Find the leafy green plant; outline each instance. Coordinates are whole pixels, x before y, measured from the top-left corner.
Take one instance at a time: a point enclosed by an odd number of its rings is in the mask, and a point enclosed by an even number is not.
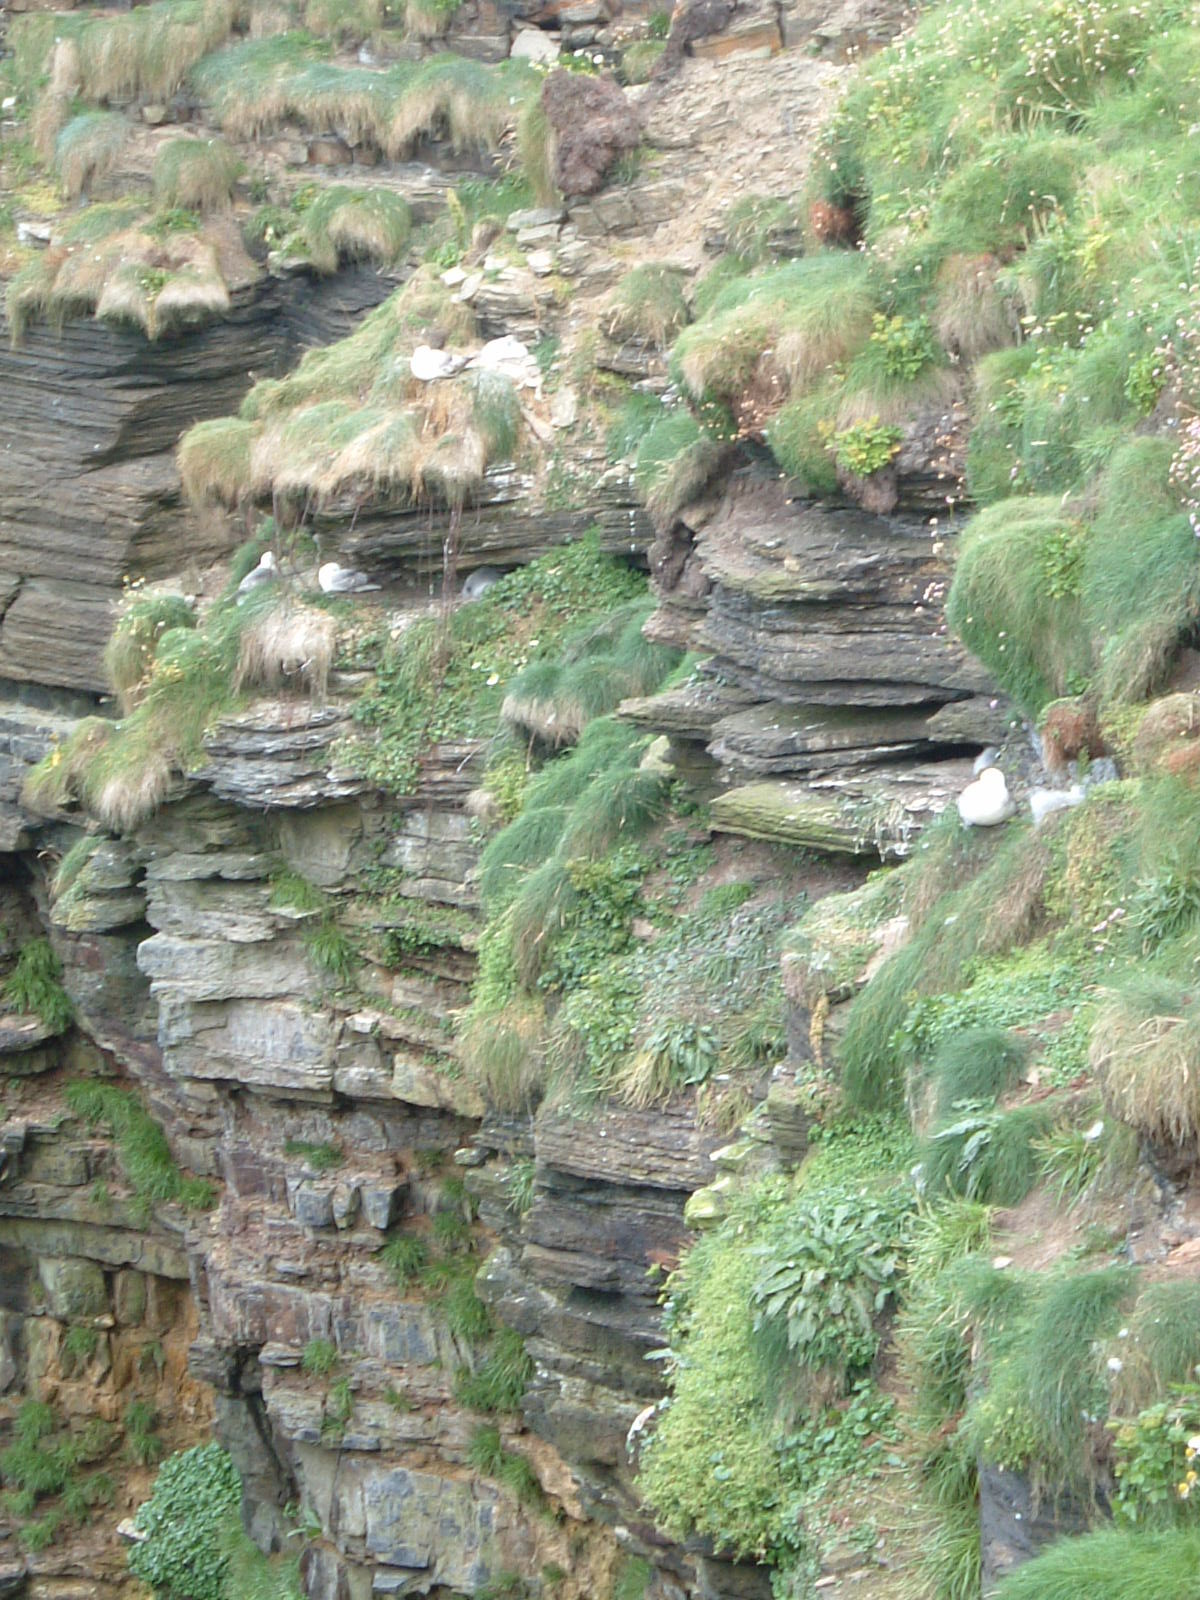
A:
[[[924,316],[908,319],[898,316],[888,317],[878,313],[873,316],[870,343],[877,350],[885,375],[911,383],[936,358],[932,327]]]
[[[902,431],[894,425],[881,423],[877,416],[853,425],[833,434],[830,442],[839,466],[856,476],[867,477],[889,465],[899,451],[902,439]]]
[[[884,1202],[864,1196],[832,1196],[810,1201],[802,1199],[784,1216],[776,1233],[761,1251],[761,1274],[752,1294],[756,1331],[772,1340],[782,1336],[794,1360],[811,1367],[846,1371],[862,1368],[873,1359],[878,1343],[875,1320],[899,1287],[905,1226],[910,1207],[906,1200]]]
[[[228,1558],[222,1552],[222,1539],[231,1524],[240,1519],[241,1479],[229,1455],[217,1444],[207,1444],[170,1456],[159,1469],[151,1497],[136,1513],[135,1526],[148,1537],[130,1547],[129,1563],[132,1573],[164,1596],[187,1596],[189,1600],[224,1600]]]
[[[1003,1111],[984,1105],[959,1104],[957,1120],[935,1132],[926,1145],[923,1164],[926,1193],[940,1197],[947,1189],[966,1198],[1001,1205],[1016,1205],[1033,1186],[1039,1172],[1039,1153],[1036,1144],[1050,1135],[1054,1116],[1052,1107],[1036,1105]]]
[[[301,1355],[301,1368],[307,1374],[313,1376],[326,1376],[338,1365],[339,1356],[336,1344],[328,1338],[316,1337],[307,1342]]]
[[[1194,1383],[1180,1387],[1171,1399],[1146,1408],[1130,1421],[1108,1423],[1114,1432],[1116,1492],[1113,1506],[1118,1521],[1128,1526],[1164,1527],[1196,1520],[1200,1504],[1200,1386]]]
[[[46,1026],[60,1032],[69,1025],[73,1017],[73,1006],[61,983],[62,966],[47,938],[37,938],[26,943],[19,952],[16,964],[0,992],[6,1007],[15,1012],[36,1014]]]

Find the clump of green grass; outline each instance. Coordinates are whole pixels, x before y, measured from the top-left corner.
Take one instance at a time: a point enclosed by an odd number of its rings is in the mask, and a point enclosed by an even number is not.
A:
[[[0,991],[5,1007],[16,1013],[37,1015],[44,1025],[60,1033],[73,1021],[74,1007],[61,982],[62,965],[47,938],[29,940],[19,951],[16,964]]]
[[[397,1289],[402,1292],[412,1282],[418,1278],[429,1257],[428,1249],[423,1239],[411,1234],[397,1233],[390,1237],[378,1253],[378,1259],[388,1270]]]
[[[656,688],[679,659],[675,651],[645,639],[643,629],[652,607],[649,601],[635,600],[567,636],[556,654],[524,669],[510,682],[501,709],[502,720],[527,740],[534,737],[551,750],[576,743],[586,724],[615,710],[623,699],[645,694]]]
[[[1120,1531],[1108,1529],[1061,1540],[1001,1581],[996,1600],[1189,1600],[1194,1591],[1195,1574],[1200,1557],[1200,1532],[1194,1529],[1179,1529],[1161,1533]]]
[[[346,1158],[344,1149],[339,1145],[327,1142],[316,1143],[297,1139],[287,1139],[284,1146],[285,1154],[303,1161],[317,1172],[333,1171],[345,1163]]]
[[[658,527],[666,527],[684,507],[701,493],[716,473],[723,458],[722,442],[684,406],[670,410],[662,410],[641,437],[636,450],[634,481],[636,491]]]
[[[1016,1085],[1027,1056],[1027,1046],[1009,1031],[1001,1028],[980,1028],[947,1037],[940,1045],[930,1065],[930,1076],[934,1087],[936,1112],[944,1120],[958,1103],[994,1100]]]
[[[195,212],[207,212],[225,209],[231,202],[235,184],[241,172],[241,163],[235,151],[222,139],[179,138],[168,141],[160,146],[155,156],[153,175],[155,199],[160,206],[182,208]]]
[[[1121,1366],[1113,1386],[1113,1409],[1123,1416],[1133,1415],[1152,1404],[1167,1399],[1178,1387],[1195,1383],[1200,1374],[1200,1284],[1193,1280],[1169,1280],[1148,1285],[1139,1295],[1124,1328],[1110,1346]]]
[[[932,1135],[923,1150],[924,1179],[928,1194],[937,1197],[948,1190],[969,1199],[997,1205],[1015,1205],[1032,1189],[1041,1172],[1037,1142],[1049,1136],[1055,1116],[1052,1109],[1041,1104],[1000,1112],[976,1105],[975,1109],[961,1106],[955,1120]]]
[[[533,1362],[526,1351],[522,1337],[512,1329],[503,1329],[495,1336],[491,1348],[476,1371],[461,1370],[456,1379],[455,1394],[460,1403],[474,1410],[499,1413],[516,1412],[533,1373]]]
[[[120,156],[130,131],[126,117],[114,112],[88,111],[74,117],[60,132],[55,144],[54,161],[55,171],[68,197],[75,198],[88,191],[111,172]]]
[[[494,1479],[505,1487],[524,1506],[540,1506],[544,1498],[539,1480],[525,1457],[504,1447],[498,1427],[485,1425],[476,1429],[468,1445],[468,1461],[476,1471]]]
[[[1067,514],[1058,498],[1043,497],[1000,504],[979,514],[963,537],[947,607],[947,622],[1031,716],[1087,675],[1091,665],[1079,607],[1084,528]]]
[[[601,319],[601,327],[610,338],[618,342],[635,341],[664,350],[688,322],[688,310],[683,291],[683,276],[679,270],[657,265],[644,265],[635,268],[624,277],[611,297],[608,308]]]
[[[134,596],[123,608],[104,651],[103,662],[107,678],[118,696],[123,710],[127,712],[133,708],[152,671],[157,646],[165,632],[178,628],[193,628],[197,625],[194,607],[183,596],[167,595]]]
[[[1098,1012],[1092,1034],[1090,1061],[1108,1105],[1122,1122],[1159,1144],[1190,1150],[1200,1138],[1200,1084],[1196,1081],[1200,1062],[1200,1016],[1191,986],[1153,972],[1132,975],[1113,990]]]
[[[104,1125],[115,1140],[122,1168],[136,1196],[146,1205],[158,1202],[178,1202],[188,1209],[210,1210],[215,1200],[211,1185],[203,1180],[184,1177],[177,1167],[162,1129],[144,1110],[133,1091],[122,1090],[114,1084],[92,1080],[78,1080],[66,1084],[64,1094],[68,1108],[90,1126]]]
[[[342,261],[370,260],[385,268],[394,264],[406,248],[412,229],[411,211],[403,197],[383,189],[361,189],[338,185],[323,189],[301,215],[298,227],[284,238],[278,249],[282,255],[302,254],[320,273],[334,273]]]
[[[327,1376],[338,1364],[340,1359],[336,1344],[328,1338],[316,1337],[307,1342],[301,1354],[301,1369],[310,1376]]]

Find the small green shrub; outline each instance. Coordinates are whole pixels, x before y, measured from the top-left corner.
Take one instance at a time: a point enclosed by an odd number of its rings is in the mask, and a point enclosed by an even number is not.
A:
[[[848,472],[860,477],[867,477],[890,464],[899,451],[902,440],[902,430],[896,426],[881,423],[878,416],[855,424],[833,434],[831,443],[838,465]]]
[[[910,1206],[903,1200],[884,1204],[870,1198],[832,1195],[809,1201],[803,1198],[784,1215],[769,1242],[760,1249],[761,1274],[752,1294],[756,1331],[774,1346],[782,1338],[791,1357],[802,1365],[845,1372],[867,1366],[873,1358],[878,1344],[876,1320],[898,1288],[902,1270],[903,1233]]]
[[[1117,1520],[1129,1527],[1168,1527],[1196,1521],[1197,1507],[1191,1496],[1200,1494],[1200,1386],[1194,1383],[1181,1387],[1171,1400],[1143,1409],[1133,1421],[1109,1424],[1114,1431],[1116,1493],[1114,1497],[1114,1510]]]
[[[151,1498],[138,1509],[134,1525],[148,1537],[129,1549],[130,1571],[157,1592],[167,1596],[187,1596],[189,1600],[226,1600],[225,1584],[228,1560],[222,1552],[222,1540],[231,1525],[240,1520],[241,1479],[228,1454],[215,1443],[182,1451],[168,1458],[159,1469]]]
[[[352,981],[359,965],[358,953],[350,938],[331,917],[327,916],[319,921],[305,923],[303,930],[304,943],[310,957],[316,967],[340,986],[348,986]]]

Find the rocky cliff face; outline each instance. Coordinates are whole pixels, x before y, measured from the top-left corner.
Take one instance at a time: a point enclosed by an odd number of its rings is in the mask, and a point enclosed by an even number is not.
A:
[[[798,1086],[869,964],[903,935],[898,916],[789,957],[788,1060],[759,1063],[742,1131],[703,1115],[693,1088],[658,1107],[550,1096],[533,1109],[497,1110],[463,1066],[458,1026],[479,970],[486,740],[447,736],[422,748],[403,795],[384,791],[347,752],[366,672],[422,616],[436,575],[480,566],[519,567],[594,528],[601,549],[649,566],[657,603],[646,636],[704,657],[686,683],[624,702],[624,722],[663,737],[675,781],[708,805],[705,837],[787,846],[769,870],[810,897],[858,887],[869,865],[904,858],[964,785],[977,751],[1011,735],[1013,708],[943,622],[962,485],[966,408],[956,386],[906,428],[884,471],[818,502],[780,475],[747,424],[672,507],[645,505],[635,446],[602,441],[604,382],[636,378],[642,395],[678,397],[659,337],[611,331],[611,293],[635,259],[694,283],[737,220],[729,203],[748,182],[775,197],[795,188],[848,63],[901,26],[900,7],[865,4],[677,11],[662,77],[628,94],[641,120],[641,167],[585,196],[513,214],[443,274],[478,343],[511,337],[538,351],[541,378],[520,391],[521,443],[484,468],[466,506],[375,482],[301,495],[320,554],[364,567],[383,593],[365,602],[366,656],[335,661],[321,693],[251,693],[215,713],[148,817],[118,829],[71,802],[32,804],[23,783],[109,690],[100,659],[124,579],[166,580],[206,604],[223,584],[231,550],[287,492],[265,467],[222,506],[185,502],[174,453],[182,431],[237,409],[250,386],[359,327],[413,266],[341,266],[325,278],[280,261],[247,267],[223,318],[155,341],[93,320],[34,327],[0,357],[0,864],[5,974],[28,945],[48,936],[74,1016],[56,1027],[15,1011],[0,1017],[0,1056],[11,1085],[0,1141],[0,1388],[10,1409],[37,1394],[71,1435],[94,1413],[124,1430],[95,1449],[115,1480],[113,1513],[0,1564],[0,1590],[57,1600],[107,1600],[130,1587],[111,1525],[145,1499],[156,1455],[215,1432],[242,1471],[248,1526],[265,1549],[284,1546],[302,1507],[305,1592],[315,1600],[364,1600],[377,1595],[767,1597],[768,1569],[657,1529],[636,1487],[637,1437],[663,1391],[661,1285],[699,1229],[723,1217],[734,1173],[791,1172],[808,1151],[813,1108]],[[489,165],[433,139],[404,162],[321,120],[263,134],[271,169],[302,167],[316,189],[368,176],[437,220],[450,185]],[[444,42],[463,57],[498,62],[531,23],[567,48],[619,54],[622,21],[645,31],[643,15],[588,3],[513,11],[464,5]],[[209,1208],[175,1178],[147,1192],[116,1112],[89,1115],[72,1086],[85,1079],[132,1097],[165,1131],[174,1164],[214,1187]],[[166,107],[141,102],[138,133],[213,110],[181,91]],[[774,262],[799,252],[797,231],[774,221],[764,249]],[[822,1592],[844,1593],[863,1574],[841,1559],[821,1571]],[[484,1402],[506,1360],[518,1374],[519,1404]],[[1027,1515],[1013,1501],[997,1541]]]

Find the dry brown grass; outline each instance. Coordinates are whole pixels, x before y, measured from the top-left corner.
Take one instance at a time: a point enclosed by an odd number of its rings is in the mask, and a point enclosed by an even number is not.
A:
[[[885,426],[902,426],[911,420],[917,408],[928,406],[948,408],[959,395],[961,380],[955,369],[944,367],[930,367],[914,381],[891,388],[868,387],[844,394],[837,408],[836,427],[840,431],[865,423],[876,422]]]
[[[318,701],[324,699],[336,640],[336,629],[333,617],[318,608],[286,602],[274,607],[241,631],[234,685],[235,692],[254,691],[302,690]]]
[[[167,98],[177,90],[191,67],[230,36],[240,9],[238,0],[205,0],[197,20],[186,21],[160,13],[155,6],[141,7],[121,15],[96,18],[83,34],[80,51],[83,67],[83,93],[95,103],[122,101],[136,97]]]
[[[1190,995],[1179,993],[1177,1006],[1164,1010],[1164,996],[1147,997],[1135,992],[1116,995],[1100,1010],[1092,1035],[1090,1064],[1113,1115],[1158,1145],[1192,1150],[1200,1137],[1200,1024]]]
[[[69,741],[60,745],[26,777],[21,793],[21,804],[36,814],[52,814],[68,807],[76,799],[85,774],[95,758],[107,745],[113,734],[113,724],[99,717],[84,718],[75,728]]]
[[[996,286],[1002,264],[992,255],[959,255],[948,257],[938,271],[936,307],[933,320],[938,339],[946,349],[968,363],[974,363],[986,354],[1016,344],[1020,328]]]
[[[84,114],[71,120],[62,129],[55,142],[55,168],[64,191],[70,199],[89,192],[114,169],[128,139],[130,125],[118,114],[98,112]]]
[[[172,785],[172,770],[167,756],[160,750],[148,748],[138,763],[115,770],[93,787],[88,797],[88,809],[109,831],[119,834],[128,833],[155,813],[167,798]]]
[[[497,1014],[489,1013],[477,1018],[470,1017],[460,1039],[460,1050],[469,1076],[483,1091],[489,1105],[506,1112],[528,1111],[542,1096],[546,1079],[545,1016],[540,1004],[524,1000],[511,1003]]]

